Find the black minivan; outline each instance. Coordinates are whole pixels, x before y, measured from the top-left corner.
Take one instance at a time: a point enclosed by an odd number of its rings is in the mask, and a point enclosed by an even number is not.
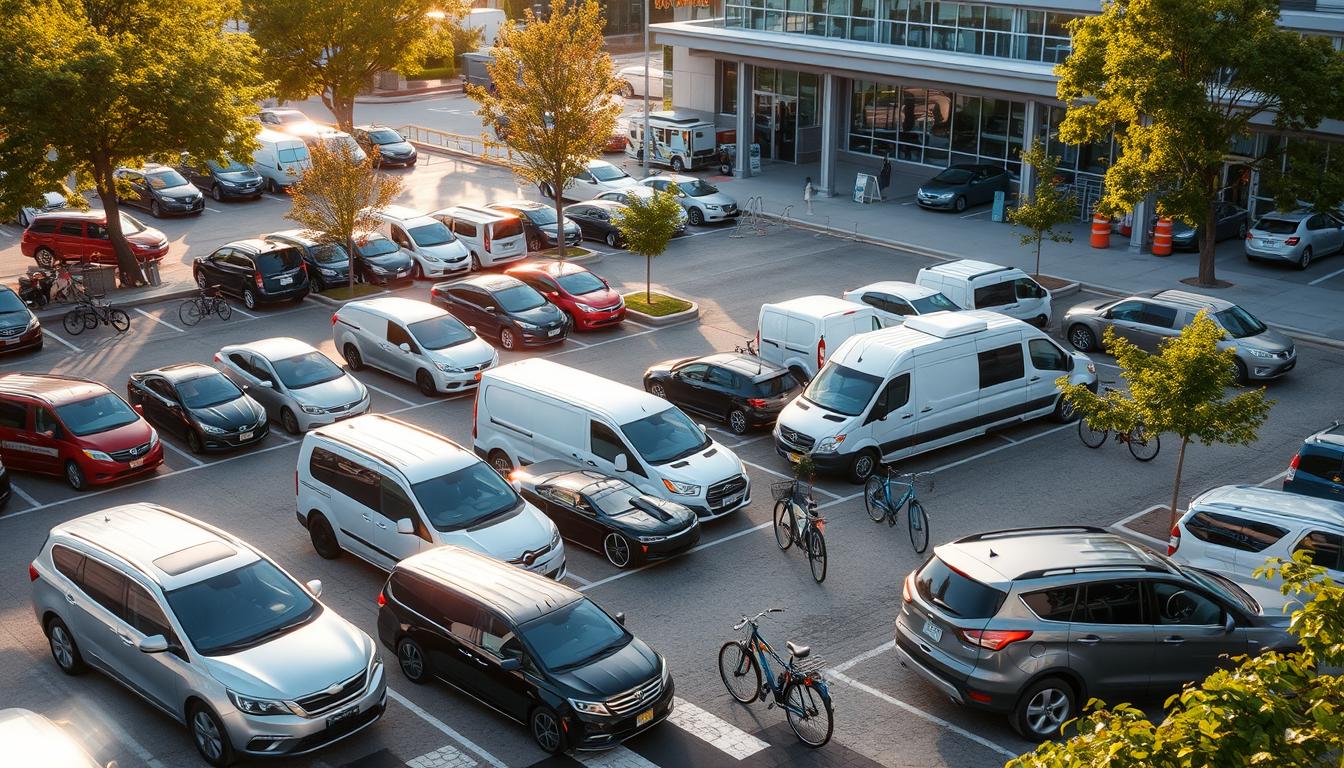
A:
[[[309,280],[306,267],[298,247],[257,239],[247,239],[228,243],[207,256],[197,258],[193,265],[193,274],[196,284],[204,289],[217,285],[226,293],[241,298],[245,307],[250,310],[262,303],[302,300],[309,292]]]
[[[417,685],[436,677],[527,726],[538,746],[547,753],[611,748],[664,720],[673,708],[674,686],[664,658],[624,628],[622,614],[610,615],[580,593],[563,584],[463,548],[449,545],[425,551],[397,563],[379,596],[378,632],[382,644],[395,652],[403,674]]]

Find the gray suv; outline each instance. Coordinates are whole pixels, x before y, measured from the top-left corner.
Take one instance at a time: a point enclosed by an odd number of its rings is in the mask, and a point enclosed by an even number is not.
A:
[[[1286,617],[1265,615],[1249,588],[1265,599],[1285,599],[1271,588],[1242,587],[1207,571],[1181,566],[1120,536],[1093,527],[1059,527],[1000,531],[973,535],[939,547],[921,568],[907,576],[894,631],[901,662],[959,704],[1008,715],[1014,728],[1025,737],[1044,740],[1055,736],[1089,698],[1135,697],[1168,692],[1205,677],[1229,657],[1294,646]]]
[[[140,503],[106,509],[55,526],[29,569],[33,607],[59,669],[73,676],[93,666],[188,727],[201,758],[214,767],[228,765],[241,756],[289,756],[309,753],[364,729],[381,718],[387,702],[383,663],[372,639],[318,601],[320,581],[301,585],[264,555],[224,532],[163,507]]]
[[[1294,343],[1290,337],[1271,329],[1240,306],[1225,300],[1179,290],[1145,291],[1119,300],[1090,300],[1075,305],[1066,312],[1062,324],[1070,344],[1082,352],[1098,350],[1106,328],[1111,327],[1120,335],[1144,350],[1155,353],[1162,341],[1179,335],[1182,329],[1193,321],[1197,313],[1202,310],[1225,331],[1225,338],[1218,346],[1233,349],[1236,355],[1236,374],[1239,382],[1278,378],[1293,369],[1297,361]]]

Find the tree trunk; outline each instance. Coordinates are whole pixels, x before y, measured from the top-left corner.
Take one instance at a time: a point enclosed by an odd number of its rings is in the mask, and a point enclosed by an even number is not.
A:
[[[1036,248],[1035,271],[1034,276],[1039,278],[1040,274],[1040,260],[1042,245],[1043,234],[1038,232],[1036,235]]]
[[[1168,530],[1175,528],[1179,519],[1178,502],[1182,476],[1184,456],[1189,442],[1189,438],[1183,438],[1179,449],[1177,466],[1170,508],[1170,519]]]
[[[1199,268],[1198,283],[1204,287],[1214,287],[1217,283],[1215,272],[1216,202],[1219,168],[1211,170],[1205,174],[1205,187],[1207,199],[1204,215],[1204,220],[1199,237]]]
[[[349,298],[354,298],[354,289],[356,274],[356,256],[355,243],[352,236],[347,236],[346,243],[349,267],[348,274],[348,282],[347,286],[348,290]]]
[[[104,210],[109,240],[117,259],[120,280],[122,287],[130,287],[144,284],[146,281],[140,264],[126,239],[121,225],[120,208],[116,194],[112,162],[104,156],[94,156],[91,162],[96,189]]]
[[[651,272],[652,256],[646,255],[646,303],[651,305]]]
[[[564,220],[563,213],[564,209],[563,194],[565,180],[552,181],[552,190],[554,194],[554,205],[557,222],[557,259],[563,260],[566,255],[566,248],[563,224]]]
[[[337,94],[333,86],[327,85],[319,94],[322,101],[337,122],[337,127],[341,130],[348,133],[352,131],[353,123],[354,99],[343,97]]]

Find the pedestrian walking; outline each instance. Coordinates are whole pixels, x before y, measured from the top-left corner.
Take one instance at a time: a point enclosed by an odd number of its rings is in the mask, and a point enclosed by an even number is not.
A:
[[[879,192],[885,197],[890,183],[892,170],[889,153],[883,152],[883,163],[879,172],[878,176]]]
[[[814,215],[812,201],[815,194],[815,189],[813,185],[811,177],[806,177],[803,193],[803,198],[806,204],[808,215]]]

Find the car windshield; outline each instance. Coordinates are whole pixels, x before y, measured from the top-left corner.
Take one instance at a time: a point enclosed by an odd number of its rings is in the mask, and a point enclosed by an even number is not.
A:
[[[610,478],[593,484],[583,489],[584,496],[596,505],[601,514],[608,516],[617,516],[625,514],[635,509],[634,501],[642,496],[641,492],[628,483],[614,478]]]
[[[141,417],[114,393],[107,392],[93,397],[56,407],[56,413],[66,428],[76,436],[86,436],[108,431],[136,422]]]
[[[965,619],[986,619],[995,615],[1006,597],[1005,593],[972,579],[944,563],[939,557],[934,556],[915,576],[915,586],[921,597],[954,617]]]
[[[938,311],[960,311],[959,307],[942,293],[936,293],[926,297],[911,300],[911,304],[919,314],[926,314]]]
[[[223,163],[212,161],[207,161],[208,166],[217,173],[232,173],[245,172],[251,170],[246,166],[239,162],[226,157]]]
[[[312,247],[309,251],[310,256],[319,264],[334,264],[348,261],[348,256],[343,246],[335,243],[323,243]]]
[[[578,296],[593,292],[606,290],[608,286],[590,272],[582,271],[559,276],[557,281],[564,290],[571,295]]]
[[[1271,234],[1286,235],[1296,232],[1299,224],[1297,221],[1288,220],[1271,217],[1262,217],[1255,225],[1254,229]]]
[[[546,614],[520,627],[521,633],[544,667],[555,673],[588,664],[625,647],[633,638],[628,632],[587,598],[582,598],[564,607]]]
[[[122,213],[120,216],[122,224],[123,235],[127,235],[136,234],[145,231],[147,227],[136,219],[128,214]]]
[[[553,208],[545,207],[541,207],[533,209],[527,209],[526,215],[533,224],[540,226],[554,225],[556,221],[556,216]]]
[[[12,290],[6,289],[0,291],[0,313],[27,312],[26,306]]]
[[[279,380],[287,389],[296,390],[335,380],[344,376],[343,371],[324,355],[315,350],[291,357],[270,361]]]
[[[692,197],[701,197],[717,193],[719,191],[716,187],[709,183],[699,179],[692,179],[682,182],[677,182],[677,187],[685,194]]]
[[[509,512],[522,503],[517,493],[493,468],[480,460],[465,468],[412,485],[413,494],[435,530],[445,532],[469,528]]]
[[[418,246],[425,247],[431,247],[453,242],[457,237],[442,223],[438,221],[434,222],[409,229],[409,235]]]
[[[513,313],[531,310],[542,306],[547,302],[541,294],[529,285],[521,284],[493,292],[493,296],[505,312]]]
[[[796,384],[796,380],[791,373],[786,372],[774,377],[752,383],[751,388],[755,395],[759,397],[775,397],[789,392]]]
[[[255,261],[260,272],[264,275],[271,275],[299,268],[302,262],[301,256],[297,248],[291,247],[287,247],[256,254]]]
[[[823,368],[819,375],[809,384],[803,395],[805,399],[824,409],[848,416],[855,416],[861,413],[872,399],[882,381],[880,377],[860,372],[839,364],[829,364]]]
[[[184,406],[190,409],[199,409],[208,408],[235,400],[242,396],[242,391],[226,377],[218,372],[201,377],[176,383],[176,389]]]
[[[1241,605],[1254,614],[1259,614],[1263,607],[1248,593],[1241,586],[1221,575],[1198,568],[1176,566],[1192,581],[1228,601]]]
[[[677,460],[709,446],[711,441],[700,428],[676,407],[668,407],[660,412],[623,425],[621,429],[639,455],[651,464],[658,465]]]
[[[188,183],[184,177],[174,169],[169,168],[146,174],[146,179],[151,186],[155,189],[162,189],[183,186]]]
[[[287,124],[308,122],[308,118],[302,113],[296,110],[286,110],[284,111],[271,111],[269,114],[283,124]]]
[[[441,316],[413,323],[408,326],[409,332],[422,347],[432,350],[443,349],[462,344],[475,338],[473,332],[460,321],[451,315],[446,314]]]
[[[253,563],[165,593],[168,603],[187,637],[198,652],[208,656],[226,655],[237,652],[282,635],[311,621],[321,614],[322,608],[302,587],[268,561],[259,559]]]
[[[404,142],[404,140],[397,132],[387,128],[382,128],[369,131],[368,138],[374,143],[381,145]]]
[[[278,151],[278,160],[283,163],[293,164],[303,162],[309,160],[309,152],[306,146],[280,148]]]
[[[1258,335],[1267,331],[1266,326],[1248,312],[1239,306],[1235,305],[1227,309],[1215,313],[1214,317],[1221,326],[1234,338],[1238,339]]]
[[[934,177],[932,181],[940,183],[951,184],[962,184],[967,182],[972,178],[973,174],[971,171],[959,168],[949,168]]]
[[[398,252],[398,246],[391,240],[384,238],[369,238],[362,243],[359,243],[357,247],[360,254],[365,257],[377,257],[392,254]]]
[[[629,176],[616,166],[603,164],[589,167],[589,172],[599,181],[612,181]]]

